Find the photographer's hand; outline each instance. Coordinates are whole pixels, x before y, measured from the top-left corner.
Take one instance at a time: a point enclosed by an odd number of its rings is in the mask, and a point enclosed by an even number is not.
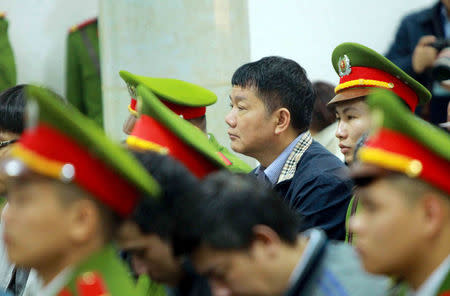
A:
[[[413,69],[417,74],[421,74],[426,69],[432,66],[436,59],[438,54],[438,50],[433,47],[429,45],[436,41],[436,37],[431,35],[426,35],[421,38],[415,48],[412,58],[412,65]]]

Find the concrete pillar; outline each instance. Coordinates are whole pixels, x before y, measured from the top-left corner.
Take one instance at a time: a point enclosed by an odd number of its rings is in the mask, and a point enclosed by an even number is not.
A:
[[[123,140],[125,136],[122,132],[122,124],[127,115],[127,107],[129,97],[125,85],[118,75],[119,70],[127,70],[133,73],[147,76],[177,78],[201,85],[215,92],[218,96],[218,102],[207,110],[208,130],[213,133],[222,144],[228,146],[229,140],[226,132],[227,128],[224,118],[229,109],[229,101],[228,97],[231,87],[230,82],[233,72],[241,65],[250,60],[247,1],[215,0],[159,0],[155,1],[141,0],[100,0],[100,26],[102,65],[102,81],[105,127],[106,132],[116,139]]]

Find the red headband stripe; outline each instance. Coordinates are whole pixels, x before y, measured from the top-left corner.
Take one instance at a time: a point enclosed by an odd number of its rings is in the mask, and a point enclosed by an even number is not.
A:
[[[142,114],[136,123],[131,135],[146,141],[155,143],[164,147],[167,147],[169,155],[170,155],[181,162],[195,175],[200,178],[201,178],[212,172],[217,170],[219,168],[214,165],[208,159],[193,148],[183,142],[169,130],[154,119],[144,114]]]
[[[418,104],[418,97],[414,90],[401,80],[386,72],[375,68],[363,67],[351,67],[351,72],[349,75],[345,75],[340,78],[340,84],[350,81],[356,81],[360,79],[369,80],[375,80],[394,84],[394,86],[391,90],[406,102],[406,103],[413,112]],[[357,85],[352,87],[361,87]],[[361,85],[364,86],[368,85]]]
[[[88,150],[81,146],[70,138],[49,126],[41,123],[36,127],[24,132],[19,142],[22,147],[48,159],[64,163],[68,163],[73,165],[75,169],[75,173],[74,182],[83,188],[120,215],[125,216],[129,215],[133,210],[139,197],[139,193],[137,189],[100,160],[88,152]]]
[[[175,113],[178,115],[182,115],[184,119],[191,119],[200,117],[204,116],[206,112],[206,106],[198,107],[185,106],[169,102],[165,100],[161,100],[165,105]]]
[[[390,130],[386,128],[381,128],[378,132],[368,139],[364,146],[371,148],[376,148],[408,157],[419,160],[422,164],[422,170],[419,177],[449,193],[450,193],[450,182],[448,181],[450,178],[450,162],[438,156],[425,147],[421,144],[407,136],[396,131]]]

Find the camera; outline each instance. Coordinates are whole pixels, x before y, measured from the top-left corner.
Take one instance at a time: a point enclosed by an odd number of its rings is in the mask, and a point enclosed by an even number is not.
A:
[[[429,45],[435,48],[440,52],[436,60],[431,71],[432,76],[434,80],[439,82],[450,79],[450,39],[439,39]]]
[[[430,44],[430,46],[436,48],[439,52],[443,49],[449,47],[450,47],[450,39],[437,39],[435,42]]]

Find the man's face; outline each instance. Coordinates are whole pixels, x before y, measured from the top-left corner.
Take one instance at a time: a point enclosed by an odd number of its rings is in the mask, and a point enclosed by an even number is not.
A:
[[[31,173],[28,177],[12,178],[7,181],[7,195],[8,203],[2,214],[2,222],[4,226],[3,238],[7,249],[10,261],[19,266],[31,268],[45,268],[49,263],[56,264],[70,246],[70,240],[68,237],[67,230],[69,226],[68,221],[68,205],[64,205],[58,195],[59,193],[54,183],[59,181],[45,178]]]
[[[267,291],[263,275],[266,265],[260,263],[259,257],[254,255],[248,250],[238,250],[228,251],[219,250],[203,245],[194,252],[192,258],[196,270],[202,275],[206,276],[209,280],[213,295],[219,295],[223,296],[228,295],[271,295]]]
[[[171,247],[169,243],[163,240],[156,234],[143,234],[134,222],[127,222],[120,228],[118,240],[122,249],[131,252],[131,263],[134,271],[139,275],[144,274],[148,274],[153,280],[173,286],[177,284],[182,272],[180,261],[173,256]]]
[[[370,127],[371,120],[370,117],[370,111],[364,99],[357,99],[336,103],[336,115],[338,122],[338,127],[335,134],[339,141],[339,146],[343,155],[344,155],[346,163],[351,164],[353,160],[355,148],[358,140]]]
[[[276,125],[276,121],[272,115],[268,114],[262,100],[257,97],[256,92],[254,88],[243,88],[238,86],[234,86],[231,93],[230,98],[232,108],[225,118],[226,123],[229,125],[228,133],[231,141],[231,148],[236,152],[255,157],[264,150],[273,138]]]
[[[380,274],[393,275],[400,275],[405,274],[405,270],[413,268],[415,262],[424,251],[421,247],[424,240],[418,232],[422,224],[420,219],[423,215],[419,203],[408,199],[408,197],[384,177],[371,182],[368,186],[359,189],[356,194],[360,195],[360,202],[361,206],[356,215],[350,221],[350,229],[354,232],[357,237],[356,242],[356,248],[362,260],[364,267],[368,272]]]

